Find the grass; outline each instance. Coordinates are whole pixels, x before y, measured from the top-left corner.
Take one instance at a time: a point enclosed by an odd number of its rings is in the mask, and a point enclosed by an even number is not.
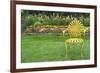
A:
[[[58,61],[73,60],[88,59],[90,58],[90,47],[89,43],[90,45],[89,37],[85,37],[83,50],[84,57],[82,58],[80,58],[80,47],[76,45],[74,45],[72,46],[71,44],[71,47],[68,51],[68,58],[65,57],[65,54],[66,56],[64,41],[68,38],[62,37],[64,36],[49,35],[22,35],[22,39],[21,44],[22,45],[21,48],[21,62],[38,62],[53,61]]]

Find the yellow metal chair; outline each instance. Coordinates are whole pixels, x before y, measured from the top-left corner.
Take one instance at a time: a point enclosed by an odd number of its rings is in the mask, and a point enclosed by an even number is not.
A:
[[[84,41],[81,36],[82,36],[82,32],[84,31],[84,26],[83,25],[79,20],[75,19],[76,20],[71,21],[69,25],[68,26],[67,31],[69,38],[66,40],[65,40],[66,54],[67,58],[68,56],[68,47],[69,49],[68,45],[71,44],[71,45],[75,44],[79,44],[81,46],[80,49],[80,55],[81,59],[83,56],[82,49],[83,49],[83,45]],[[70,47],[71,47],[71,46],[70,45]]]

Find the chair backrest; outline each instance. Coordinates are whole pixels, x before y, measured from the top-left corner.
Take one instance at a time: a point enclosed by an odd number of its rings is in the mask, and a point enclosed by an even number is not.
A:
[[[72,20],[68,26],[67,30],[68,28],[68,33],[71,39],[72,38],[80,38],[84,29],[84,26],[83,25],[79,20],[75,19],[73,20]]]

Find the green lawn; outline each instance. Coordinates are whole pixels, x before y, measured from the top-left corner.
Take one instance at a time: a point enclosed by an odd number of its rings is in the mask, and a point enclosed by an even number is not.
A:
[[[38,62],[53,61],[57,61],[72,60],[76,60],[85,59],[89,59],[90,57],[90,44],[89,46],[90,42],[89,37],[85,37],[84,40],[84,44],[83,51],[84,57],[82,58],[80,58],[80,47],[76,45],[71,45],[71,47],[68,51],[68,58],[65,57],[66,51],[65,53],[65,48],[64,41],[68,38],[62,37],[64,36],[49,35],[22,35],[21,44],[21,62]]]

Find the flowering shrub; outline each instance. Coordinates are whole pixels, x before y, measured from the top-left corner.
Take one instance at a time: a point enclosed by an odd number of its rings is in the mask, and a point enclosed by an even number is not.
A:
[[[67,27],[71,21],[75,20],[73,19],[79,19],[77,20],[81,21],[84,26],[88,26],[88,28],[90,24],[90,20],[88,12],[87,14],[81,13],[75,13],[71,12],[73,13],[69,12],[52,12],[46,11],[48,12],[44,11],[33,11],[23,10],[21,14],[22,14],[21,19],[22,17],[22,23],[21,21],[22,25],[22,29],[24,30],[28,28],[26,27],[29,27],[31,24],[33,27],[33,29],[35,29],[39,27],[42,27],[39,29],[44,28],[67,28]]]

